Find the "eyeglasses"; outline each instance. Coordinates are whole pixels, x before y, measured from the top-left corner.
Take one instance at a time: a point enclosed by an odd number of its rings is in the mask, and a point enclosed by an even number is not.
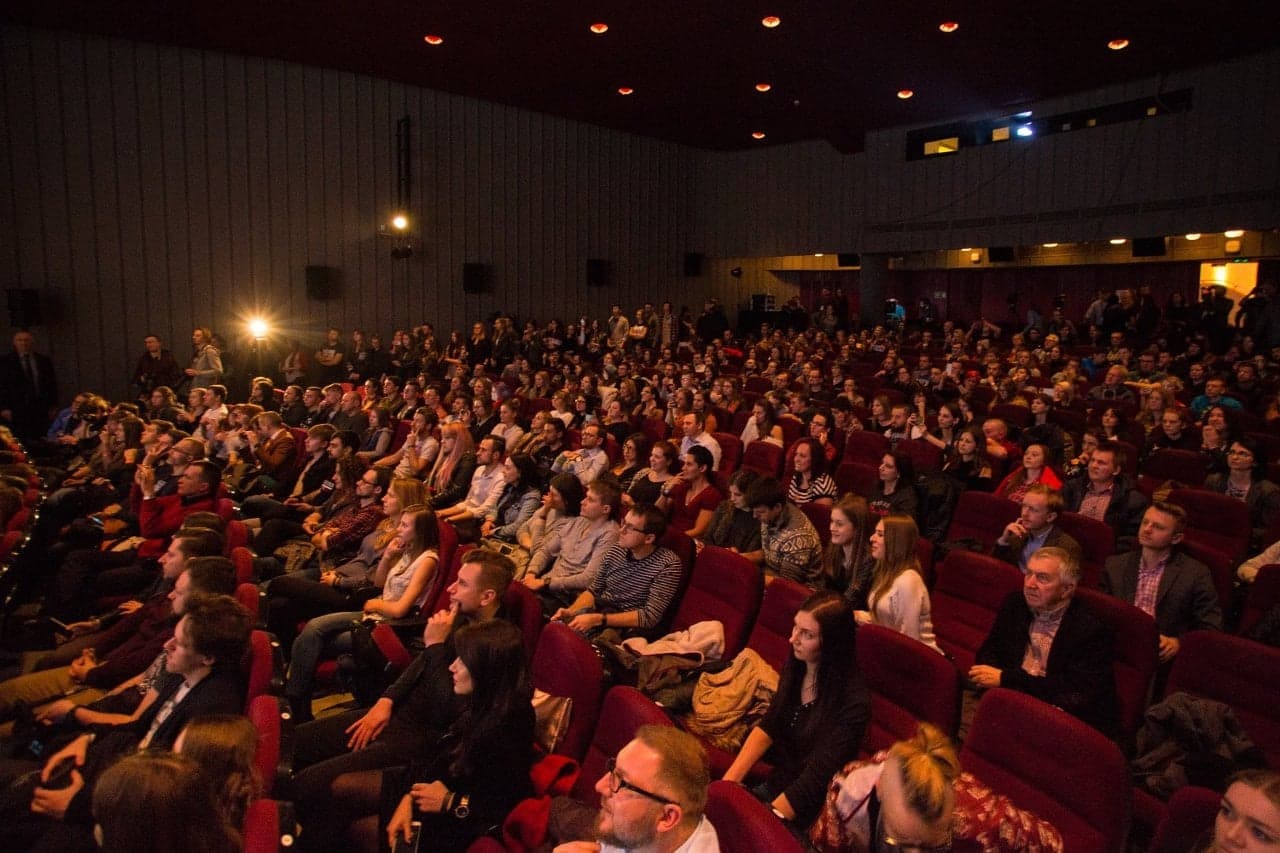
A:
[[[647,531],[644,530],[643,525],[638,526],[625,521],[619,525],[620,532],[633,532],[643,534]]]
[[[618,774],[616,768],[616,758],[610,758],[605,768],[609,778],[609,791],[611,795],[616,795],[620,790],[625,789],[664,805],[679,805],[676,801],[670,799],[639,787],[621,778]]]

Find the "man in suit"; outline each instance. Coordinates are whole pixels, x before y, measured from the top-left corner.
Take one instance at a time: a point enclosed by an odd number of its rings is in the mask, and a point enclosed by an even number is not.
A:
[[[1085,477],[1068,478],[1062,489],[1064,506],[1069,510],[1105,523],[1112,528],[1115,534],[1118,552],[1132,550],[1147,501],[1146,496],[1138,489],[1133,481],[1121,472],[1125,462],[1124,451],[1109,443],[1103,443],[1092,452]]]
[[[245,685],[240,663],[246,653],[252,628],[250,616],[232,597],[224,596],[194,598],[165,646],[165,675],[158,680],[139,718],[119,725],[97,727],[94,733],[81,735],[48,759],[27,808],[14,808],[21,798],[6,798],[0,829],[0,849],[32,849],[41,841],[44,849],[84,849],[76,845],[91,839],[94,822],[91,812],[93,789],[99,775],[121,755],[147,748],[169,749],[188,722],[199,715],[241,713],[244,707]],[[66,787],[44,787],[42,783],[66,760],[73,766]]]
[[[1061,548],[1070,552],[1078,558],[1081,549],[1075,539],[1057,527],[1055,522],[1064,508],[1062,493],[1044,484],[1036,483],[1028,488],[1022,500],[1019,518],[1008,524],[996,543],[994,556],[1017,566],[1026,574],[1030,557],[1041,548],[1048,547]]]
[[[1113,637],[1102,622],[1074,594],[1080,579],[1080,564],[1075,554],[1061,548],[1046,546],[1031,556],[1023,590],[1011,593],[1004,602],[987,637],[979,649],[967,677],[978,689],[1005,687],[1023,692],[1059,707],[1108,735],[1117,721],[1113,666]]]
[[[12,338],[13,351],[0,358],[0,419],[8,423],[17,437],[24,442],[31,442],[44,436],[49,424],[51,411],[58,403],[57,382],[53,364],[49,357],[35,351],[35,338],[29,331],[18,331]]]
[[[295,438],[278,413],[269,411],[258,414],[253,429],[246,432],[246,437],[258,466],[262,483],[273,494],[281,485],[290,482],[296,458],[296,445]]]
[[[1149,614],[1155,619],[1159,636],[1159,660],[1168,663],[1179,652],[1181,636],[1188,631],[1202,629],[1221,630],[1222,614],[1210,571],[1207,566],[1176,549],[1183,536],[1187,511],[1175,504],[1157,501],[1146,510],[1138,531],[1139,550],[1107,559],[1101,581],[1102,591],[1127,602]]]

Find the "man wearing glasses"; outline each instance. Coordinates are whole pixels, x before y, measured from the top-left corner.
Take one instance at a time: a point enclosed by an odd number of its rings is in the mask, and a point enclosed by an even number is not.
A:
[[[718,853],[720,847],[715,829],[704,815],[709,779],[705,753],[694,737],[674,727],[647,725],[639,728],[634,739],[618,752],[594,787],[601,799],[594,826],[595,842],[575,841],[557,846],[554,853],[616,853],[642,851],[657,853]]]

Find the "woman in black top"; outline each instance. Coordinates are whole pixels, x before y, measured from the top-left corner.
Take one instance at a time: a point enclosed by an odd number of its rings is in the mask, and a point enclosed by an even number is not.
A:
[[[715,511],[703,538],[697,542],[700,551],[703,544],[720,547],[742,554],[759,551],[761,547],[761,524],[753,516],[751,508],[746,506],[745,495],[750,488],[759,478],[759,474],[749,469],[738,469],[729,480],[728,499],[722,501]]]
[[[855,625],[851,609],[840,594],[822,590],[806,600],[796,615],[791,637],[792,655],[783,669],[773,702],[761,723],[751,730],[724,779],[741,783],[755,763],[766,756],[774,768],[768,780],[753,791],[782,819],[802,831],[812,823],[823,803],[828,782],[838,769],[857,755],[870,716],[871,698],[857,668],[855,650]]]

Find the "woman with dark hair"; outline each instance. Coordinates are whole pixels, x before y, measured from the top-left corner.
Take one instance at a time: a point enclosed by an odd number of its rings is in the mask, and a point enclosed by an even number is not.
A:
[[[785,439],[781,427],[777,422],[776,412],[772,404],[765,398],[760,398],[752,405],[752,414],[744,427],[740,437],[744,449],[754,441],[764,441],[775,445],[781,448]]]
[[[1033,422],[1023,430],[1022,439],[1029,443],[1037,443],[1046,447],[1054,460],[1061,460],[1068,457],[1073,448],[1070,437],[1060,426],[1049,419],[1054,403],[1052,397],[1045,393],[1039,393],[1032,397],[1030,404]]]
[[[649,450],[648,438],[642,433],[637,432],[626,436],[620,441],[621,451],[618,461],[609,469],[609,473],[617,479],[621,488],[624,492],[630,488],[635,477],[643,467],[642,461],[647,457]],[[617,402],[613,401],[612,406]]]
[[[992,467],[986,455],[986,438],[978,426],[969,426],[960,431],[954,444],[944,461],[942,472],[962,484],[964,488],[985,492],[992,491]]]
[[[751,508],[746,505],[745,496],[750,487],[758,480],[760,475],[750,469],[740,469],[731,476],[728,489],[728,498],[720,503],[713,515],[703,538],[696,543],[699,549],[705,544],[727,549],[743,555],[761,550],[761,524],[754,518]]]
[[[367,412],[368,429],[356,457],[367,464],[372,464],[386,456],[389,452],[394,433],[391,416],[388,410],[374,405]]]
[[[515,543],[519,527],[538,510],[541,499],[539,484],[541,475],[536,463],[531,456],[524,454],[509,455],[503,463],[502,474],[504,485],[495,508],[493,517],[485,520],[481,527],[481,535],[509,544]]]
[[[833,479],[826,471],[826,459],[821,445],[816,439],[805,437],[795,441],[792,460],[793,466],[793,473],[788,483],[788,500],[798,506],[814,503],[830,506],[839,492]]]
[[[1021,501],[1028,488],[1035,483],[1042,483],[1054,489],[1062,489],[1062,480],[1053,470],[1051,466],[1052,459],[1050,450],[1044,444],[1030,443],[1023,454],[1020,466],[1004,478],[995,490],[995,494],[1017,503]]]
[[[255,763],[258,740],[258,731],[249,719],[241,715],[213,714],[193,718],[174,741],[173,752],[194,759],[212,787],[218,804],[231,826],[241,827],[250,802],[261,795],[263,787]]]
[[[1129,420],[1122,411],[1112,406],[1108,406],[1102,412],[1100,416],[1101,433],[1099,437],[1102,442],[1120,441],[1140,445],[1141,441],[1135,441],[1135,432],[1139,432]]]
[[[436,592],[441,574],[439,570],[439,529],[435,515],[429,506],[418,504],[404,509],[400,516],[395,538],[386,546],[372,579],[372,589],[379,590],[378,595],[365,599],[362,610],[334,612],[311,618],[292,643],[289,670],[284,692],[292,707],[295,723],[310,720],[314,673],[326,649],[335,654],[348,652],[352,649],[351,623],[361,620],[371,623],[413,615]]]
[[[604,414],[601,422],[605,430],[621,445],[634,430],[631,418],[627,415],[625,405],[619,398],[615,397],[604,408]]]
[[[675,445],[669,441],[661,440],[654,443],[649,453],[649,466],[637,472],[632,479],[631,486],[623,495],[623,502],[627,507],[642,504],[656,505],[661,498],[663,489],[674,476],[678,451]]]
[[[662,496],[656,505],[668,513],[671,528],[682,531],[691,538],[696,539],[704,536],[716,508],[723,498],[711,481],[713,461],[712,452],[700,445],[692,445],[684,455],[682,468],[679,475],[666,483],[661,490]]]
[[[142,752],[126,756],[105,771],[94,786],[92,809],[99,849],[107,853],[169,853],[178,849],[196,853],[238,853],[243,850],[242,840],[236,828],[230,824],[219,807],[214,793],[196,761],[178,754],[162,752]]]
[[[149,420],[161,419],[174,423],[178,422],[182,407],[178,402],[174,391],[167,386],[158,386],[151,392],[145,418]]]
[[[531,686],[521,632],[507,620],[497,619],[461,627],[453,637],[457,656],[450,668],[454,692],[464,703],[462,712],[440,739],[430,758],[401,772],[385,771],[382,780],[386,840],[393,846],[398,839],[411,837],[413,823],[418,821],[431,851],[465,851],[474,840],[497,830],[513,807],[532,792],[528,774],[533,762],[534,721]]]
[[[915,521],[908,516],[890,515],[878,520],[870,540],[870,549],[874,564],[866,610],[857,610],[854,615],[859,624],[872,623],[882,625],[919,641],[940,653],[932,628],[930,599],[916,551],[919,534]]]
[[[832,509],[830,524],[830,543],[823,560],[823,574],[828,588],[841,594],[854,609],[866,609],[873,565],[869,545],[872,522],[867,502],[863,497],[847,493]]]
[[[878,470],[879,479],[867,496],[870,511],[874,516],[881,517],[892,514],[915,516],[918,500],[914,486],[914,466],[910,457],[901,453],[885,453]]]
[[[926,431],[922,438],[946,453],[951,450],[963,426],[962,413],[958,404],[954,402],[947,402],[939,406],[937,414],[937,425],[935,429]]]
[[[1280,510],[1280,486],[1266,479],[1267,462],[1259,442],[1248,436],[1233,440],[1226,453],[1226,473],[1211,474],[1205,481],[1204,488],[1240,500],[1248,507],[1252,529],[1248,553],[1257,553],[1271,543],[1266,540],[1267,532]]]
[[[882,433],[892,427],[892,404],[888,396],[883,394],[874,396],[870,405],[870,416],[866,427],[872,431]]]
[[[808,827],[821,808],[829,780],[840,767],[857,755],[870,715],[870,695],[858,672],[855,651],[855,625],[851,608],[839,593],[823,590],[806,599],[795,616],[790,641],[793,652],[782,671],[774,698],[762,722],[751,730],[723,779],[741,783],[760,759],[767,759],[774,767],[767,781],[752,791],[783,820],[800,831]]]
[[[515,564],[515,575],[517,579],[523,575],[532,553],[546,536],[552,533],[569,519],[578,517],[585,490],[580,480],[573,474],[560,474],[553,477],[542,499],[542,506],[517,529],[516,541],[520,547],[506,554]]]

